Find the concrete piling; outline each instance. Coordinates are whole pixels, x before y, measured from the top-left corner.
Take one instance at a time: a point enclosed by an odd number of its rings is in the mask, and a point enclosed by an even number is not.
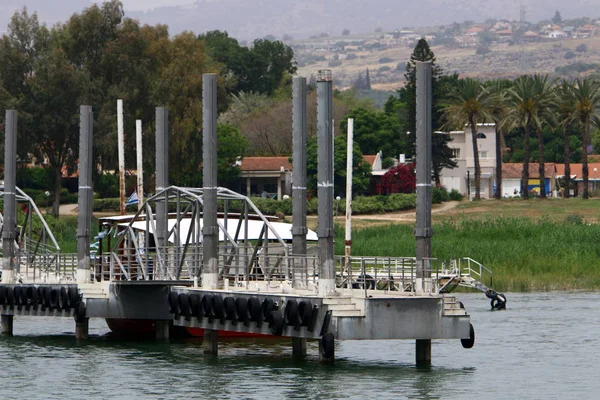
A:
[[[432,234],[431,221],[432,190],[431,183],[432,158],[431,154],[432,132],[432,121],[431,117],[432,107],[431,91],[432,71],[431,62],[416,62],[417,71],[416,124],[416,155],[417,201],[415,233],[416,243],[416,291],[417,295],[429,294],[431,290],[431,238]],[[416,365],[431,364],[431,340],[424,339],[416,341]]]
[[[217,330],[205,329],[204,331],[203,350],[204,354],[210,355],[214,355],[214,356],[218,355],[218,335]]]
[[[202,231],[203,235],[203,254],[202,287],[208,289],[216,289],[218,285],[218,259],[217,255],[219,238],[219,231],[217,221],[217,109],[217,74],[203,74],[203,192],[204,196],[203,223]]]
[[[78,321],[76,321],[76,327],[75,336],[77,340],[87,340],[89,335],[89,318],[83,318],[82,320]]]
[[[92,170],[93,156],[92,152],[93,124],[93,114],[91,106],[84,105],[80,107],[80,143],[79,156],[78,203],[77,254],[78,257],[77,272],[77,283],[85,283],[89,281],[91,264],[90,263],[90,245],[93,193],[92,186]]]
[[[306,357],[307,351],[307,340],[304,338],[296,337],[292,337],[292,356],[295,358],[302,358]]]
[[[320,296],[332,296],[335,292],[335,275],[334,252],[333,206],[334,190],[333,164],[334,156],[333,152],[332,105],[332,78],[330,70],[320,70],[317,79],[317,121],[318,165],[317,183],[318,199],[318,215],[319,221],[317,233],[318,237],[320,271],[319,275],[318,292]]]
[[[155,321],[155,330],[156,340],[167,340],[169,339],[170,329],[170,320],[159,320]]]
[[[306,152],[307,147],[306,110],[306,77],[293,77],[293,113],[292,117],[293,125],[293,150],[292,161],[293,165],[292,188],[292,200],[293,204],[292,223],[292,249],[294,255],[305,255],[307,251],[307,246],[306,235],[308,231],[306,224],[307,205],[306,192],[307,171]],[[307,272],[302,270],[303,265],[299,265],[299,260],[294,260],[294,275],[293,286],[296,288],[301,285],[306,286]]]
[[[160,192],[168,187],[168,166],[169,158],[168,153],[169,149],[168,144],[168,123],[168,111],[166,107],[156,107],[156,193]],[[155,235],[157,248],[162,254],[165,261],[164,269],[155,271],[158,276],[154,279],[168,279],[168,270],[166,261],[168,230],[168,222],[167,224],[168,212],[167,196],[165,193],[165,199],[156,203],[156,231]]]
[[[1,333],[2,335],[11,336],[13,335],[13,315],[1,315]]]
[[[2,232],[3,259],[2,262],[2,283],[13,283],[15,279],[15,244],[17,224],[16,213],[16,151],[17,129],[17,112],[14,110],[7,110],[5,114],[5,156],[3,221],[4,226]]]

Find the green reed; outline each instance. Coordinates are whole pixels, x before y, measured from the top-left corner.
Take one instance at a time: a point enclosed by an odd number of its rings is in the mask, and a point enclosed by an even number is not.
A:
[[[502,217],[488,217],[481,219],[456,219],[434,224],[434,234],[432,238],[432,256],[441,261],[464,257],[470,257],[482,263],[493,271],[495,289],[505,291],[584,289],[600,289],[600,224],[587,224],[576,218],[567,218],[563,221],[553,221],[547,218],[538,219]],[[391,225],[368,227],[352,232],[352,254],[358,256],[402,256],[411,257],[415,255],[415,242],[412,225]],[[337,226],[336,231],[336,254],[344,254],[343,226]]]

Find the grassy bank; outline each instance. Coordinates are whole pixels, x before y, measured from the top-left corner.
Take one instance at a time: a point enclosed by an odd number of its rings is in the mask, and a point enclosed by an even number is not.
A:
[[[586,223],[579,217],[568,217],[561,221],[544,217],[536,219],[525,217],[491,217],[487,214],[474,219],[470,218],[448,219],[434,224],[434,235],[432,239],[433,257],[444,260],[462,257],[470,257],[482,263],[493,271],[495,289],[503,291],[553,290],[574,289],[600,289],[600,225]],[[352,255],[415,256],[414,225],[406,224],[387,225],[366,227],[353,232]],[[336,229],[336,254],[343,254],[343,229]]]

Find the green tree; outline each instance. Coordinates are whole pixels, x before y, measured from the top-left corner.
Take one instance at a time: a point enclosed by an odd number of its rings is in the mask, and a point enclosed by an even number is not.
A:
[[[506,79],[498,79],[487,82],[485,86],[489,88],[492,97],[491,114],[496,125],[495,129],[496,145],[495,153],[496,157],[496,164],[495,168],[496,172],[496,189],[494,195],[496,199],[501,199],[503,191],[502,188],[502,182],[503,176],[502,171],[503,151],[506,147],[505,143],[506,129],[504,121],[508,111],[506,105],[506,91],[512,86],[512,82]]]
[[[239,176],[240,169],[236,161],[242,159],[247,151],[248,143],[247,139],[241,134],[239,130],[232,125],[228,124],[218,124],[217,129],[217,157],[218,163],[217,178],[220,186],[227,186],[233,184]]]
[[[484,87],[480,81],[470,78],[459,79],[457,86],[450,93],[446,101],[444,109],[444,116],[447,122],[445,127],[449,129],[462,129],[465,125],[469,125],[471,132],[473,154],[475,174],[475,195],[474,200],[481,200],[480,189],[481,170],[480,166],[477,142],[477,124],[493,121],[492,111],[493,97],[488,89]]]
[[[240,45],[236,39],[230,37],[226,32],[216,30],[199,35],[199,39],[204,42],[210,55],[218,62],[225,66],[225,74],[231,76],[234,81],[230,83],[232,93],[247,92],[256,92],[272,95],[280,85],[285,82],[286,76],[294,74],[297,70],[294,60],[294,55],[291,48],[280,41],[263,39],[255,40],[251,48]]]
[[[347,152],[347,139],[345,135],[337,135],[334,140],[334,193],[341,196],[345,195]],[[371,176],[371,166],[363,160],[363,155],[356,141],[353,146],[353,173],[352,177],[353,193],[354,196],[364,194],[369,188],[369,184]],[[307,188],[315,197],[317,194],[317,173],[318,169],[317,146],[317,139],[316,135],[308,139],[307,148]]]
[[[545,176],[544,172],[543,145],[543,125],[547,122],[551,120],[552,107],[553,101],[552,86],[547,76],[533,75],[535,76],[521,76],[514,81],[513,87],[507,91],[507,100],[508,112],[506,116],[506,125],[512,127],[519,127],[523,129],[525,134],[524,143],[524,153],[522,179],[522,188],[521,192],[524,199],[529,199],[528,187],[529,175],[530,147],[530,134],[532,130],[537,134],[538,138],[539,174],[540,178],[540,192],[545,198],[544,182]]]
[[[573,116],[573,120],[578,123],[582,131],[582,147],[583,181],[583,198],[588,200],[589,196],[588,179],[589,181],[588,160],[588,154],[590,143],[590,133],[593,125],[599,126],[600,122],[600,85],[593,77],[587,77],[582,79],[576,79],[573,86],[572,98],[574,109]]]
[[[566,199],[570,197],[571,176],[570,165],[571,159],[570,134],[574,121],[575,103],[573,100],[574,95],[573,90],[573,82],[563,79],[555,88],[557,112],[557,124],[563,135],[565,174],[564,180],[565,182],[565,189],[563,195]]]
[[[403,132],[402,126],[398,118],[394,115],[376,111],[372,111],[362,108],[355,108],[350,111],[342,121],[340,125],[341,132],[347,132],[347,118],[354,118],[354,140],[360,148],[363,154],[376,154],[381,150],[385,156],[394,156],[408,151],[408,146],[406,136]]]
[[[556,10],[554,15],[552,18],[552,22],[555,24],[559,25],[563,22],[562,17],[559,11],[557,10]]]

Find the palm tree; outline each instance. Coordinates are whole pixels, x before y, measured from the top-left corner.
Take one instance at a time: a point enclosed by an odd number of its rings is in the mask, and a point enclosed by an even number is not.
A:
[[[563,133],[564,142],[565,188],[563,195],[564,198],[569,198],[570,196],[571,177],[570,164],[570,148],[569,141],[570,137],[569,133],[574,122],[573,119],[575,110],[573,96],[573,82],[564,79],[555,87],[557,112],[557,124]]]
[[[493,120],[491,113],[493,102],[489,89],[485,88],[480,81],[470,78],[465,78],[457,81],[456,86],[450,91],[447,99],[442,103],[443,111],[443,118],[447,121],[443,128],[458,128],[463,129],[465,125],[469,125],[471,130],[473,153],[475,172],[475,195],[474,200],[480,200],[480,181],[481,173],[477,142],[477,124]]]
[[[588,176],[588,149],[590,142],[590,132],[592,124],[600,125],[600,83],[593,78],[587,77],[583,79],[576,79],[573,87],[572,98],[574,110],[573,115],[573,121],[577,121],[580,125],[583,133],[582,147],[583,181],[583,199],[589,199]]]
[[[543,125],[551,119],[553,99],[552,93],[552,83],[547,76],[533,75],[535,76],[522,76],[516,79],[512,88],[507,91],[507,100],[508,112],[504,123],[512,128],[523,128],[525,136],[523,169],[522,174],[521,192],[524,199],[529,199],[528,186],[529,177],[530,141],[530,134],[532,130],[537,134],[538,138],[540,193],[542,197],[546,197],[545,187],[543,130]]]
[[[503,150],[505,147],[505,117],[508,111],[506,105],[506,92],[512,85],[512,81],[505,79],[496,79],[487,82],[487,86],[490,90],[493,99],[491,113],[495,123],[496,137],[496,186],[495,199],[502,199],[502,166]]]

